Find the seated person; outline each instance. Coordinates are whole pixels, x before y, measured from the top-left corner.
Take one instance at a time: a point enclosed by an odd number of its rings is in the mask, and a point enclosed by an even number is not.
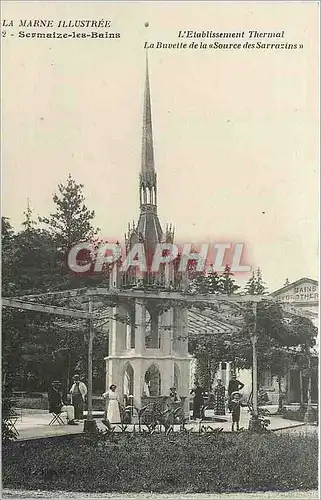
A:
[[[59,414],[62,412],[67,412],[67,423],[70,425],[78,425],[74,420],[74,416],[75,414],[73,405],[65,405],[62,399],[60,388],[61,390],[61,385],[59,381],[54,381],[50,390],[48,393],[49,409],[49,413]]]

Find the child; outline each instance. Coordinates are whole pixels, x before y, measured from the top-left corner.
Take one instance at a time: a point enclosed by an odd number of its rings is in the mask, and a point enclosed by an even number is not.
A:
[[[240,393],[237,392],[233,392],[231,396],[231,400],[229,404],[229,409],[232,414],[232,433],[234,430],[234,426],[236,422],[236,430],[239,431],[240,410],[241,404],[241,397]]]

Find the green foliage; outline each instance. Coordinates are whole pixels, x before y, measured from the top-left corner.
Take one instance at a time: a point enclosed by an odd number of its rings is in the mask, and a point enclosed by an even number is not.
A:
[[[234,274],[231,271],[230,265],[226,265],[223,273],[221,279],[221,283],[222,293],[225,294],[230,295],[237,291],[240,287],[235,282],[234,277],[233,279]]]
[[[2,218],[3,280],[3,296],[17,296],[44,293],[62,289],[83,286],[92,278],[80,279],[68,271],[66,263],[66,252],[73,244],[94,238],[96,231],[92,226],[94,212],[87,209],[82,191],[83,185],[77,184],[70,175],[65,186],[60,184],[53,199],[57,210],[48,217],[40,218],[46,229],[39,227],[35,221],[29,202],[24,217],[22,230],[15,233],[7,218]],[[15,389],[36,390],[48,391],[48,386],[53,379],[61,380],[66,390],[70,384],[72,373],[76,370],[83,374],[87,373],[87,351],[85,334],[87,327],[84,321],[64,318],[50,314],[22,311],[17,309],[3,308],[3,334],[2,338],[3,360],[3,370]],[[104,386],[104,372],[102,348],[106,356],[106,334],[97,334],[93,344],[97,349],[94,359],[94,372],[99,390]],[[56,303],[52,299],[52,305],[62,305],[69,306],[68,301],[64,304]]]
[[[252,272],[252,275],[245,286],[244,290],[246,294],[253,295],[263,295],[267,293],[267,287],[262,277],[261,269],[257,267],[257,270]]]
[[[15,402],[13,398],[12,392],[12,388],[10,384],[10,380],[9,382],[6,376],[2,385],[2,395],[1,399],[2,405],[2,443],[4,444],[13,439],[17,438],[17,434],[16,432],[11,424],[11,418],[14,414],[13,405],[14,407]]]
[[[65,185],[61,184],[58,185],[58,193],[54,194],[53,199],[56,206],[56,211],[47,217],[41,217],[40,221],[46,224],[51,235],[58,249],[67,252],[74,245],[80,242],[87,241],[92,241],[98,230],[95,230],[92,225],[92,221],[95,215],[95,211],[91,211],[86,207],[85,198],[82,192],[84,185],[75,183],[70,174]]]
[[[197,361],[196,370],[196,376],[201,386],[206,390],[210,390],[216,373],[218,369],[220,360],[229,360],[231,356],[228,345],[225,342],[226,335],[218,334],[215,333],[210,335],[198,335],[198,334],[189,337],[189,352],[194,355]]]
[[[287,324],[284,320],[283,314],[281,306],[273,302],[263,300],[257,304],[257,327],[256,331],[257,337],[257,345],[258,367],[259,373],[271,369],[273,373],[279,375],[281,368],[283,373],[282,359],[285,363],[286,353],[285,349],[282,352],[282,347],[287,346],[290,338],[290,331]],[[245,323],[243,329],[237,332],[233,337],[233,349],[236,355],[238,368],[250,368],[252,365],[252,345],[251,336],[254,331],[254,319],[252,306],[248,305],[245,314]]]
[[[16,249],[14,245],[14,231],[12,227],[8,218],[2,217],[1,222],[2,229],[1,234],[2,260],[2,293],[6,296],[14,294],[16,288],[15,281],[15,276],[13,262],[15,255]]]
[[[291,346],[296,345],[302,346],[302,350],[308,351],[315,346],[318,329],[313,324],[310,319],[303,317],[296,316],[290,321],[288,330],[289,334],[287,341],[287,345]]]
[[[237,434],[219,434],[203,433],[199,434],[141,435],[130,433],[113,434],[108,441],[99,438],[77,437],[65,441],[42,440],[41,444],[30,441],[23,443],[13,443],[3,449],[3,486],[14,488],[93,492],[118,492],[205,493],[243,491],[306,489],[316,488],[318,483],[318,434],[303,436],[278,435],[273,433],[257,434],[242,432]]]
[[[230,267],[226,265],[224,272],[220,274],[210,269],[208,273],[204,272],[198,272],[194,271],[193,266],[189,271],[189,293],[199,294],[204,295],[210,295],[225,294],[230,295],[239,289],[239,287],[235,282],[233,277],[234,275],[231,271]]]
[[[308,318],[295,317],[289,322],[284,316],[281,305],[268,300],[263,300],[257,304],[257,327],[256,331],[257,339],[256,346],[258,362],[258,371],[259,375],[268,370],[280,380],[287,372],[291,366],[298,366],[304,371],[304,375],[308,376],[307,372],[310,355],[310,350],[315,344],[317,330]],[[253,307],[250,303],[244,306],[244,317],[243,326],[232,329],[228,332],[216,333],[215,331],[206,335],[194,334],[189,339],[189,351],[197,360],[197,374],[203,386],[208,389],[217,369],[218,364],[221,360],[232,362],[235,368],[242,369],[251,369],[253,356],[252,337],[254,330],[254,320]],[[233,323],[233,316],[231,312],[231,323]],[[216,306],[211,306],[214,312]],[[312,371],[317,369],[313,367]]]

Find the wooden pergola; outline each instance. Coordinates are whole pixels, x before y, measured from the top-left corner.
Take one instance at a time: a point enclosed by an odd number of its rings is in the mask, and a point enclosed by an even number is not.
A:
[[[2,306],[30,311],[34,311],[86,320],[88,325],[88,411],[85,426],[88,430],[94,427],[92,412],[92,365],[94,322],[100,316],[94,310],[94,300],[105,299],[111,304],[119,303],[123,300],[134,299],[146,300],[155,299],[184,307],[188,307],[198,304],[208,305],[219,304],[228,304],[244,312],[246,304],[252,305],[255,322],[251,337],[253,352],[253,375],[252,384],[254,419],[257,418],[258,410],[257,377],[257,361],[256,346],[257,340],[256,325],[257,303],[264,301],[277,302],[274,298],[263,295],[210,295],[190,294],[181,292],[165,290],[142,290],[132,289],[128,290],[104,288],[84,288],[16,297],[8,298],[2,298]],[[291,315],[311,317],[307,312],[293,308],[288,304],[279,304]],[[69,306],[65,307],[53,305],[47,302],[67,300],[69,301]]]

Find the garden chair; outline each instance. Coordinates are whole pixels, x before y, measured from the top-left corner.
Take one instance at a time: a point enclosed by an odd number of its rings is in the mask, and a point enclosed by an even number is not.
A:
[[[58,423],[60,425],[65,425],[65,423],[62,419],[61,415],[63,414],[61,413],[59,413],[51,412],[52,418],[50,422],[49,421],[49,425],[55,425],[53,424]]]
[[[19,432],[16,427],[17,421],[19,420],[19,416],[15,411],[11,411],[7,422],[9,428],[15,436],[19,436]]]

